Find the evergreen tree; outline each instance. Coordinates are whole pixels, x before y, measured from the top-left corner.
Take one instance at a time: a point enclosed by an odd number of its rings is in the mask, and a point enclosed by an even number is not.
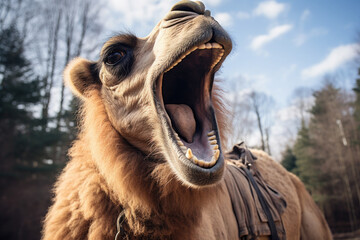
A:
[[[69,147],[78,134],[78,124],[76,116],[79,108],[79,103],[80,105],[78,98],[72,97],[69,103],[69,107],[63,111],[61,115],[57,115],[61,120],[58,125],[54,131],[57,131],[58,136],[58,140],[56,153],[55,160],[58,164],[64,164],[67,160],[67,151]]]
[[[312,116],[308,127],[303,121],[299,131],[297,139],[293,148],[293,152],[296,158],[296,168],[292,171],[297,174],[304,183],[306,187],[312,194],[315,201],[323,208],[325,203],[328,199],[327,190],[337,176],[330,177],[334,168],[335,155],[333,146],[334,146],[337,140],[333,136],[337,134],[336,123],[337,118],[331,110],[331,109],[336,108],[337,99],[339,94],[339,90],[334,88],[332,84],[326,84],[323,88],[313,94],[315,98],[315,103],[310,112]]]
[[[4,163],[5,167],[11,165],[10,160],[16,158],[23,156],[29,152],[29,145],[32,141],[31,136],[36,130],[38,119],[35,119],[33,113],[40,100],[39,88],[40,90],[40,80],[36,78],[32,72],[30,64],[24,54],[24,48],[21,36],[14,25],[0,31],[0,123],[1,159],[9,159],[8,163]]]
[[[297,161],[295,154],[294,156],[293,149],[289,146],[288,145],[283,153],[282,159],[281,163],[284,168],[292,172],[296,167],[296,159]]]
[[[356,98],[354,104],[354,117],[357,124],[358,136],[360,139],[360,76],[357,80],[356,78],[355,88],[354,86],[353,90],[355,93]],[[360,69],[359,67],[358,71],[359,77],[360,75]],[[356,143],[360,145],[360,142],[358,142]]]
[[[347,138],[349,143],[353,141],[351,133],[354,129],[351,124],[353,116],[351,110],[349,110],[351,105],[345,93],[335,87],[332,83],[326,82],[322,88],[314,93],[315,101],[314,105],[310,111],[311,117],[308,127],[303,123],[293,148],[293,152],[296,158],[296,167],[294,171],[301,179],[316,201],[324,211],[326,216],[333,221],[340,221],[348,223],[354,230],[357,225],[357,215],[359,211],[357,204],[360,198],[358,175],[358,159],[351,144],[348,144],[343,140]],[[344,206],[341,208],[334,206]]]
[[[314,152],[313,143],[310,138],[309,128],[303,123],[298,133],[297,139],[294,145],[293,150],[294,157],[296,158],[296,168],[293,169],[293,172],[297,174],[304,183],[307,188],[312,194],[316,194],[319,189],[319,181],[318,176],[319,172],[318,170],[319,168],[317,159],[314,158]]]

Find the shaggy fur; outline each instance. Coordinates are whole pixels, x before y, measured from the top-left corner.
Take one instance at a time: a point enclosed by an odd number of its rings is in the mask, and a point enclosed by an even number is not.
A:
[[[126,209],[127,229],[131,229],[135,235],[152,235],[154,239],[163,238],[182,239],[191,235],[192,227],[198,223],[201,216],[201,207],[213,198],[212,195],[218,194],[212,188],[198,189],[192,189],[178,182],[174,174],[166,163],[154,163],[149,156],[147,157],[126,142],[112,126],[105,111],[98,89],[89,90],[82,112],[83,121],[82,130],[79,137],[70,150],[71,160],[56,184],[54,204],[49,211],[45,223],[44,239],[83,239],[87,237],[91,239],[109,239],[115,237],[116,219],[122,207]]]
[[[71,160],[56,184],[54,204],[50,209],[45,221],[44,239],[113,239],[116,232],[116,227],[115,223],[122,206],[126,209],[127,224],[124,229],[130,229],[133,233],[150,239],[149,234],[155,239],[191,239],[219,239],[237,239],[236,223],[232,211],[230,199],[223,182],[213,188],[199,189],[191,189],[178,182],[176,178],[166,163],[154,164],[149,161],[144,161],[144,156],[125,141],[112,126],[107,117],[98,88],[90,91],[82,111],[83,122],[81,134],[70,150]],[[300,221],[304,221],[302,229],[307,234],[319,233],[325,237],[309,238],[303,239],[329,239],[330,235],[327,225],[322,215],[313,202],[300,181],[261,151],[252,151],[258,157],[257,165],[267,183],[271,186],[275,186],[287,201],[287,207],[283,217],[284,226],[287,233],[287,239],[300,239]],[[154,168],[151,172],[145,171]]]
[[[104,55],[97,64],[80,58],[73,60],[65,70],[65,82],[83,102],[80,116],[81,122],[81,132],[69,151],[70,160],[56,183],[54,201],[44,221],[43,240],[72,239],[114,239],[116,232],[116,219],[121,211],[125,211],[125,221],[123,226],[130,239],[238,239],[237,223],[232,210],[231,200],[223,178],[214,184],[203,186],[192,184],[178,174],[178,170],[168,160],[175,157],[174,148],[168,141],[169,137],[164,131],[162,120],[158,116],[154,100],[154,74],[163,72],[168,64],[179,58],[179,52],[188,49],[202,37],[208,36],[207,42],[214,38],[223,41],[225,54],[214,71],[218,70],[220,65],[231,49],[231,43],[223,29],[210,17],[191,13],[190,17],[178,27],[173,21],[171,26],[161,27],[165,20],[160,23],[147,38],[138,39],[131,35],[123,35],[112,38],[104,46],[102,54],[113,51],[108,48],[120,42],[122,48],[130,52],[125,60],[124,71],[120,74],[104,64]],[[288,239],[331,239],[331,234],[323,216],[298,178],[291,174],[261,151],[253,151],[258,158],[257,167],[268,184],[276,188],[283,196],[288,203],[282,218]],[[227,132],[226,112],[220,97],[221,92],[215,84],[212,90],[211,102],[215,109],[221,139],[224,143]],[[205,8],[200,2],[193,3],[182,1],[187,6],[180,9],[188,10],[191,6],[200,14]],[[221,35],[208,35],[215,32]]]

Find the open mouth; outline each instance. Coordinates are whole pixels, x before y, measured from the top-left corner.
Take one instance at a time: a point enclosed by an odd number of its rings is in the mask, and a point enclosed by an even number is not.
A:
[[[214,110],[212,104],[211,92],[214,78],[215,69],[222,59],[224,54],[224,50],[223,46],[215,42],[211,42],[202,44],[191,49],[177,59],[160,75],[156,85],[156,96],[162,107],[161,110],[166,119],[167,128],[173,141],[179,149],[178,153],[180,158],[184,157],[191,163],[204,169],[211,169],[216,165],[221,157],[220,141],[218,131]]]

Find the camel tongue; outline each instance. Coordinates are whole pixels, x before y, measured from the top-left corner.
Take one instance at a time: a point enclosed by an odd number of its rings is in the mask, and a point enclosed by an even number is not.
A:
[[[188,142],[190,143],[193,141],[193,137],[196,129],[196,123],[192,109],[187,105],[183,104],[166,104],[165,107],[174,127],[175,131]]]

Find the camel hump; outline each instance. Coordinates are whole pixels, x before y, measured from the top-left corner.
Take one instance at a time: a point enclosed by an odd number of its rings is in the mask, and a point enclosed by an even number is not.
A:
[[[313,239],[324,240],[333,239],[330,229],[326,221],[324,216],[306,189],[304,185],[296,175],[289,173],[291,180],[295,186],[300,203],[301,207],[301,239]]]
[[[280,239],[286,239],[286,233],[282,221],[281,214],[285,211],[286,205],[286,201],[276,190],[265,183],[260,174],[260,173],[253,169],[249,170],[239,161],[234,164],[236,165],[229,164],[224,178],[231,200],[234,215],[237,221],[239,233],[239,239],[241,239],[245,236],[249,236],[252,238],[256,238],[262,236],[270,236],[274,230]],[[248,156],[249,161],[253,160],[250,151],[239,146],[234,148],[232,159],[239,153],[239,160],[241,160],[241,156]],[[267,209],[263,206],[262,200],[266,201]],[[256,183],[256,187],[252,182],[252,177]]]

